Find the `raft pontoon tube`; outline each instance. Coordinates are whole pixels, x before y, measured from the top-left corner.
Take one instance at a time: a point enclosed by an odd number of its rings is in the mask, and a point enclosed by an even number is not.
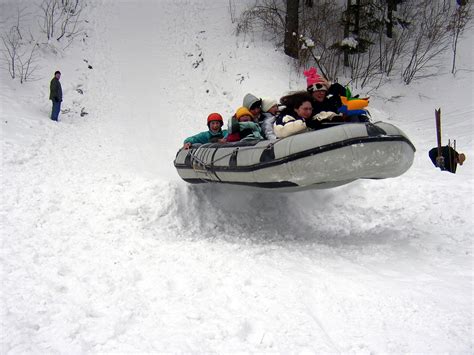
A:
[[[244,141],[224,144],[212,143],[195,146],[188,150],[181,149],[177,153],[174,164],[181,178],[190,183],[223,183],[252,186],[271,189],[292,190],[330,188],[349,183],[358,179],[382,179],[396,177],[406,172],[413,163],[415,147],[401,130],[390,124],[382,122],[370,123],[343,123],[326,129],[307,132],[276,140],[252,141]]]

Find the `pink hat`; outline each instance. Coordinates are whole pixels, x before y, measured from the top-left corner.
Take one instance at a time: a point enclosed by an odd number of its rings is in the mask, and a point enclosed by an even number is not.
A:
[[[304,70],[304,74],[307,78],[307,89],[310,93],[311,92],[322,90],[328,90],[329,86],[328,82],[321,76],[317,73],[317,69],[313,67],[311,67],[311,68],[305,71]]]

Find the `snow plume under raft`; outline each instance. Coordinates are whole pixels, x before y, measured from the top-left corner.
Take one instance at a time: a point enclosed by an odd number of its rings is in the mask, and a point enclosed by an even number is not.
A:
[[[404,133],[393,125],[382,122],[374,123],[354,123],[342,124],[319,130],[307,132],[276,140],[255,141],[220,144],[212,143],[195,146],[188,150],[178,150],[174,163],[178,173],[183,180],[190,183],[224,183],[249,186],[286,191],[330,188],[349,183],[358,179],[382,179],[396,177],[406,172],[412,164],[414,159],[415,147]]]

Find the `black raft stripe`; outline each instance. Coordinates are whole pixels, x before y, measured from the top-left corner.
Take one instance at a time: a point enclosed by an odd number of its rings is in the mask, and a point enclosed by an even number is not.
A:
[[[416,151],[415,147],[406,137],[399,135],[395,136],[381,136],[363,137],[353,138],[342,141],[332,143],[296,153],[277,159],[270,161],[258,163],[246,166],[212,166],[212,171],[241,172],[249,172],[287,163],[293,161],[310,156],[327,152],[333,150],[358,144],[380,142],[400,141],[409,144],[412,149]],[[192,167],[185,164],[175,164],[175,168],[186,169],[192,169]]]
[[[249,182],[227,181],[219,181],[202,179],[192,178],[187,178],[182,180],[186,181],[185,182],[194,184],[211,183],[220,183],[236,185],[248,186],[268,188],[277,188],[294,187],[298,187],[299,185],[295,183],[289,181],[273,182]]]

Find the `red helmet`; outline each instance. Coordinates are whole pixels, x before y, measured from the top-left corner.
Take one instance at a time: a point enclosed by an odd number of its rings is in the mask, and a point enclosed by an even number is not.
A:
[[[207,119],[207,125],[209,125],[211,121],[220,121],[222,125],[224,124],[222,116],[218,113],[210,113]]]

